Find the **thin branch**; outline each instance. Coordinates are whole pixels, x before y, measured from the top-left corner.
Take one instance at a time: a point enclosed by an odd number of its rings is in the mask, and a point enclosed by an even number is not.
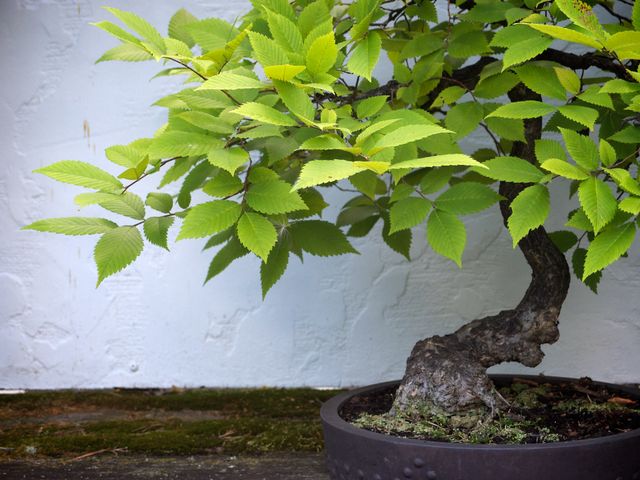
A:
[[[205,81],[209,79],[203,75],[187,64],[175,58],[171,57],[164,57],[181,65],[185,68],[189,70]]]
[[[180,157],[175,157],[161,161],[155,169],[151,171],[143,173],[141,176],[124,187],[121,194],[123,194],[131,187],[137,183],[151,174],[157,172],[160,168],[169,163],[178,159]]]

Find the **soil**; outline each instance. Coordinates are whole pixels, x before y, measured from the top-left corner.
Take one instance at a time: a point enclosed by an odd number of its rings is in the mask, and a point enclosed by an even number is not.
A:
[[[601,437],[624,432],[640,428],[640,388],[637,396],[603,387],[586,378],[573,382],[554,384],[517,378],[511,383],[498,385],[498,390],[510,405],[488,421],[486,414],[481,417],[474,411],[466,417],[435,415],[423,412],[414,412],[404,418],[398,419],[387,414],[392,404],[397,387],[392,387],[351,398],[342,408],[340,414],[342,418],[362,428],[381,433],[410,438],[435,441],[503,444],[547,443],[554,441],[565,441]]]

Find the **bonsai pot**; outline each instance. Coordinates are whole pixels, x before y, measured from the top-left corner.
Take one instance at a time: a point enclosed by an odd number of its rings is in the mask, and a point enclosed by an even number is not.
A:
[[[640,429],[613,435],[591,439],[538,444],[510,445],[473,445],[419,440],[390,436],[355,427],[340,417],[341,409],[349,399],[359,395],[365,395],[397,385],[397,381],[378,384],[343,393],[327,401],[321,409],[328,468],[331,480],[403,480],[407,479],[422,480],[640,480]],[[633,398],[640,399],[640,392],[631,388],[599,383]],[[498,386],[512,377],[507,375],[491,375]],[[555,377],[545,377],[545,382],[554,383],[570,381],[570,379]],[[540,379],[540,377],[518,375],[518,378]]]

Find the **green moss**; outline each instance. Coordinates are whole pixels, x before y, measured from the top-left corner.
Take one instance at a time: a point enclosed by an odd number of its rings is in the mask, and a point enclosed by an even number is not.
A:
[[[103,449],[124,449],[128,452],[152,455],[215,453],[233,454],[278,451],[304,451],[313,452],[322,450],[322,440],[319,410],[321,403],[338,392],[307,389],[239,389],[219,390],[202,389],[170,392],[113,390],[97,391],[30,392],[22,396],[0,397],[0,458],[32,456],[35,447],[36,455],[59,457],[75,456]],[[72,412],[114,411],[118,413],[117,419],[92,420],[90,415],[71,422],[60,414]],[[210,419],[202,420],[202,412],[209,412]]]
[[[571,400],[558,402],[554,409],[563,412],[580,414],[607,413],[624,412],[630,410],[627,406],[609,402],[594,402],[587,399],[573,399]]]

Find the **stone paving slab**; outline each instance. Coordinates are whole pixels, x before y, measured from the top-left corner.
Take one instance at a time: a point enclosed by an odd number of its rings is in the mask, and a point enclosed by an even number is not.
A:
[[[292,453],[258,456],[229,457],[212,455],[208,456],[176,457],[151,457],[132,455],[106,456],[98,456],[72,462],[53,460],[16,461],[0,463],[0,480],[143,480],[148,479],[183,480],[329,480],[325,467],[323,454]]]

